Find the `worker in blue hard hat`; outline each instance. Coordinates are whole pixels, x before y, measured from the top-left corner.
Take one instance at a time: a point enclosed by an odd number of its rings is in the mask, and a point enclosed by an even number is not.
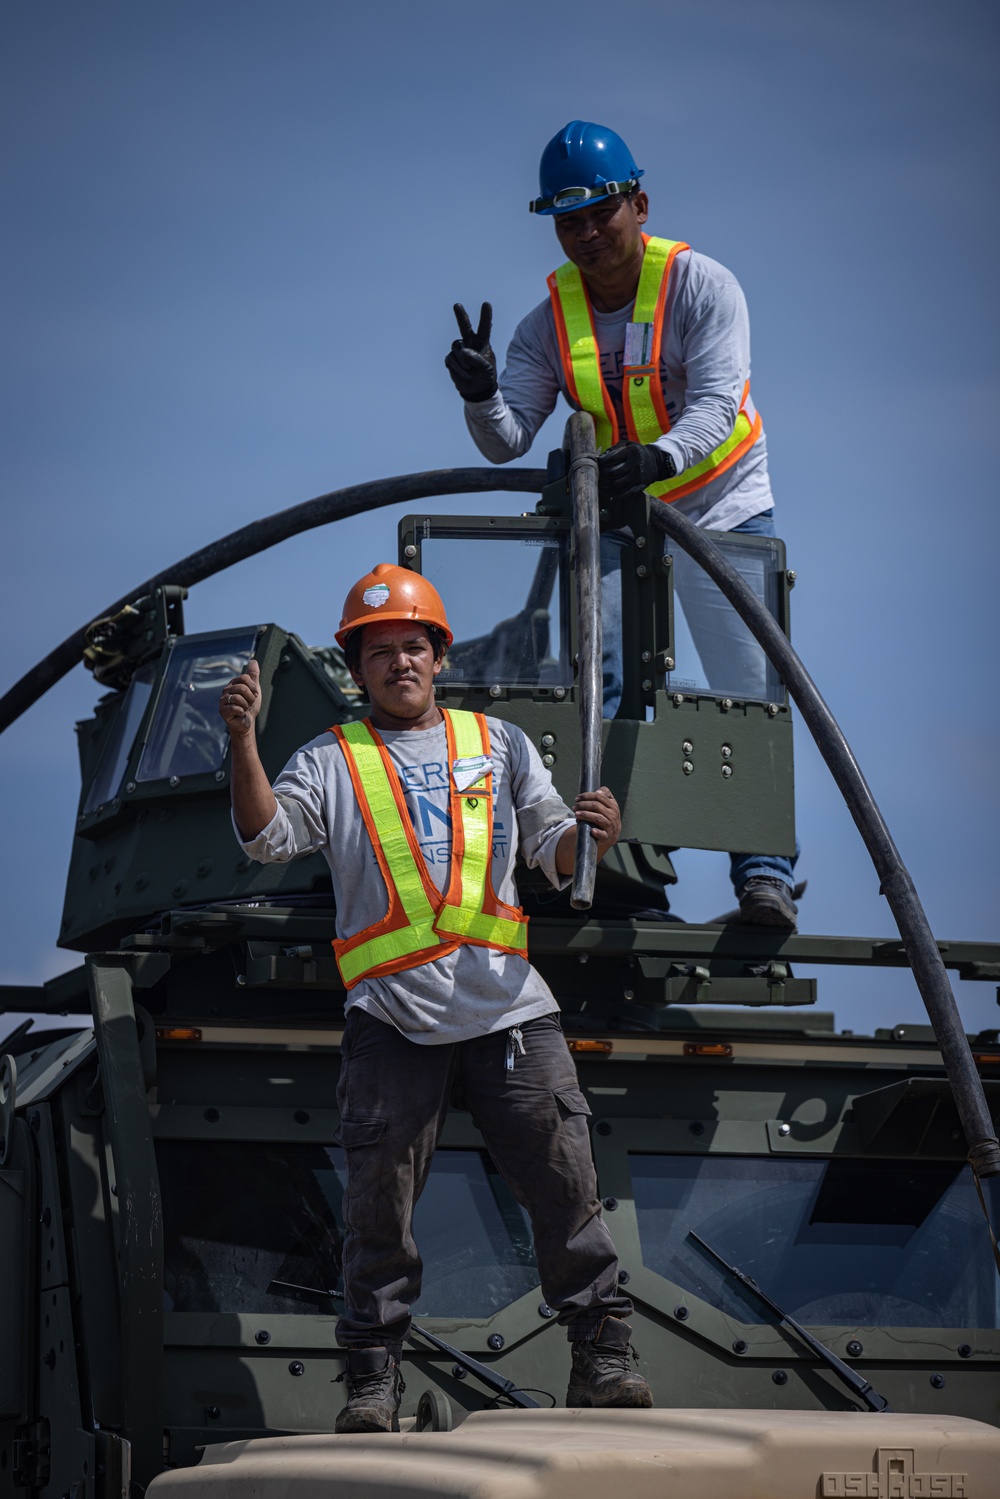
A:
[[[685,244],[645,234],[650,202],[639,184],[643,173],[623,139],[607,127],[577,119],[555,135],[542,152],[538,197],[528,205],[535,214],[551,217],[566,262],[548,277],[549,295],[518,324],[500,379],[490,342],[492,307],[484,302],[476,330],[462,305],[455,306],[460,331],[445,362],[464,403],[467,425],[480,451],[492,462],[504,463],[525,453],[562,393],[572,407],[589,411],[595,419],[602,495],[613,498],[641,488],[674,504],[702,528],[774,536],[773,508],[763,427],[750,395],[749,321],[743,292],[731,271]],[[745,697],[765,696],[765,659],[699,568],[678,558],[674,581],[710,687],[723,683],[741,652]],[[795,930],[792,863],[788,858],[733,853],[730,867],[743,921]],[[614,716],[621,698],[620,562],[625,537],[602,537],[605,716]]]

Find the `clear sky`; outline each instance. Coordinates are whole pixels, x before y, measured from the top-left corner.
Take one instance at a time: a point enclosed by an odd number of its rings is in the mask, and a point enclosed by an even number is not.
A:
[[[777,522],[797,575],[792,638],[855,748],[940,937],[1000,939],[997,861],[998,430],[998,9],[968,0],[733,0],[481,4],[402,0],[361,7],[325,0],[13,0],[0,11],[0,115],[3,149],[3,549],[0,560],[1,689],[133,584],[244,522],[345,484],[396,473],[479,462],[442,361],[454,333],[451,302],[493,300],[500,352],[560,258],[551,225],[528,215],[542,145],[571,117],[595,118],[623,134],[646,172],[652,232],[685,239],[736,272],[752,311],[754,395],[767,429]],[[0,739],[7,857],[2,861],[0,982],[36,983],[79,961],[54,947],[79,786],[73,729],[100,694],[80,667]],[[377,559],[394,559],[396,512],[383,511],[298,540],[196,587],[186,609],[190,631],[272,619],[316,644],[330,641],[348,585]],[[860,840],[806,734],[796,748],[804,930],[889,936],[895,930]],[[910,976],[824,972],[819,1002],[854,1030],[924,1016]],[[702,920],[731,904],[722,855],[680,853],[674,910]],[[998,1025],[995,984],[956,984],[968,1028]],[[524,461],[538,466],[559,442],[566,410],[557,411]]]

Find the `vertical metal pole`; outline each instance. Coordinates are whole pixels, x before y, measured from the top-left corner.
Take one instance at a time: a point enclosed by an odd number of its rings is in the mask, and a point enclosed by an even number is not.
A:
[[[131,1444],[132,1484],[143,1490],[162,1469],[163,1287],[163,1240],[161,1199],[129,972],[113,954],[87,957],[88,977],[121,1222],[120,1304],[120,1362],[122,1397],[122,1437]]]
[[[578,665],[577,682],[582,746],[580,792],[590,792],[599,788],[601,781],[601,740],[603,697],[602,638],[598,475],[594,422],[589,413],[577,412],[569,420],[566,430],[570,457],[569,478],[572,506],[577,604]],[[597,864],[597,844],[587,823],[578,826],[571,904],[575,909],[588,909],[592,906]]]

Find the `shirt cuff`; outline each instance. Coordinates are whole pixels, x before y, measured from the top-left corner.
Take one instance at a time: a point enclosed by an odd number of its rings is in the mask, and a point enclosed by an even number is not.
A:
[[[287,838],[288,824],[287,814],[279,802],[274,816],[264,828],[250,840],[244,840],[235,819],[235,813],[231,812],[232,824],[237,841],[248,856],[260,862],[265,862],[274,858]]]

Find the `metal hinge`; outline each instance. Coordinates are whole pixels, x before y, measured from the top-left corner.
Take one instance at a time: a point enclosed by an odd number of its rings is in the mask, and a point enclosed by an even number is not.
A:
[[[41,1418],[35,1422],[16,1428],[12,1445],[13,1482],[16,1487],[25,1488],[41,1487],[48,1482],[50,1475],[50,1425],[47,1419]]]

